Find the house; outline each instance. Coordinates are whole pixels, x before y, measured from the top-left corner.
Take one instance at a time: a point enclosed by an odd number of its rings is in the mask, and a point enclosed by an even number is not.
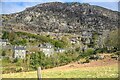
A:
[[[6,46],[8,44],[8,40],[6,39],[0,39],[0,46]]]
[[[13,50],[14,50],[14,58],[19,58],[24,59],[26,56],[26,47],[22,46],[15,46]]]
[[[70,40],[71,44],[74,44],[79,43],[78,39],[76,37],[72,37]]]
[[[90,44],[91,41],[90,38],[82,38],[84,39],[83,43],[86,44]]]
[[[65,52],[65,49],[59,48],[57,48],[56,51],[57,53],[61,53]]]
[[[92,36],[92,32],[90,31],[82,31],[82,38],[91,38]]]
[[[84,52],[84,51],[88,49],[88,46],[86,45],[82,45],[80,49]]]
[[[54,52],[54,46],[49,43],[44,43],[39,45],[40,49],[40,51],[41,51],[47,56],[49,56],[53,54]]]
[[[73,44],[77,43],[77,40],[76,39],[72,39],[70,40],[71,44]]]

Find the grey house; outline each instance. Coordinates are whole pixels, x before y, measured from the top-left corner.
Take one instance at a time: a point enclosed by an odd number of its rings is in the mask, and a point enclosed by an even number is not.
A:
[[[47,56],[49,56],[53,54],[54,52],[54,46],[49,43],[43,43],[45,44],[40,44],[39,47],[40,47],[40,51],[41,51]]]
[[[6,39],[0,39],[0,46],[6,46],[8,44],[8,40]]]
[[[19,58],[24,59],[26,56],[26,48],[23,46],[15,46],[13,50],[14,50],[14,58]]]

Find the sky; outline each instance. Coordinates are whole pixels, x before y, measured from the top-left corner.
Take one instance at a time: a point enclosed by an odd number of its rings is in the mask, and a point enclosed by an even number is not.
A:
[[[64,2],[62,3],[67,2],[77,2],[84,3],[88,3],[92,5],[95,5],[103,7],[109,9],[116,11],[118,11],[118,0],[1,0],[0,6],[1,10],[0,8],[0,14],[7,14],[19,12],[24,10],[28,7],[30,7],[34,6],[38,4],[49,2]]]

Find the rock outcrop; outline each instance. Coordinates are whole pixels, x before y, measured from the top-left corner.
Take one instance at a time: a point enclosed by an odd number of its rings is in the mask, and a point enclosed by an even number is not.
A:
[[[73,2],[75,3],[66,3],[56,2],[53,2],[49,3],[45,3],[41,4],[28,8],[21,12],[12,14],[3,14],[2,18],[3,18],[2,22],[4,27],[10,27],[27,31],[42,32],[57,32],[70,33],[74,33],[78,34],[83,31],[94,31],[101,34],[103,31],[104,30],[110,30],[117,29],[118,25],[118,16],[119,12],[114,11],[106,9],[102,7],[91,5],[83,3],[84,4]]]

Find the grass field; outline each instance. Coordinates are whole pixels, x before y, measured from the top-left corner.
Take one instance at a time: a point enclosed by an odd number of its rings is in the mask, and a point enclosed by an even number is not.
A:
[[[42,78],[117,78],[118,76],[118,67],[115,63],[115,65],[106,66],[90,67],[75,68],[63,69],[65,70],[59,69],[52,69],[42,70]],[[2,77],[5,78],[37,78],[37,71],[33,71],[29,72],[23,72],[19,73],[3,74]]]

